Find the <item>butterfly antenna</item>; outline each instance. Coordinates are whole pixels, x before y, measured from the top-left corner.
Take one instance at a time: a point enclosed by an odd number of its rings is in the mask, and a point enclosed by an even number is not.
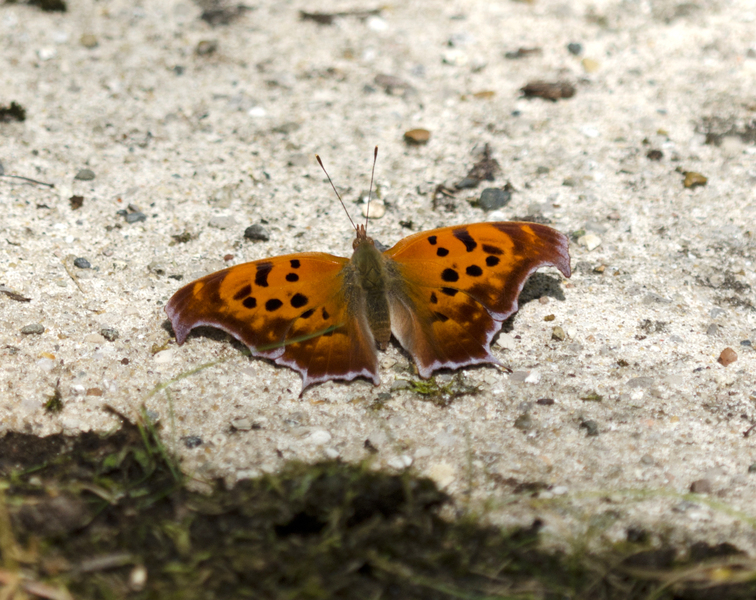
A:
[[[377,145],[374,150],[374,161],[372,167],[370,184],[368,202],[368,207],[366,212],[365,231],[367,230],[367,226],[369,221],[370,209],[374,177],[374,173],[377,160],[378,148]]]
[[[344,203],[340,195],[327,172],[319,155],[316,154],[316,159],[326,175],[335,193],[346,213],[346,214],[356,232],[358,229],[348,212]]]

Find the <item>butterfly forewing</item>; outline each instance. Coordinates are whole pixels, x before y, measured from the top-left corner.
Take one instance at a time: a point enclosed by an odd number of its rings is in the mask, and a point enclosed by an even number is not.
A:
[[[497,362],[490,352],[490,341],[505,319],[517,309],[518,296],[528,276],[541,266],[554,265],[566,276],[570,275],[568,241],[564,235],[546,226],[530,223],[503,222],[499,223],[484,223],[439,229],[410,236],[384,253],[393,276],[390,292],[392,330],[395,336],[416,361],[421,376],[428,377],[436,369],[457,367],[484,362]]]

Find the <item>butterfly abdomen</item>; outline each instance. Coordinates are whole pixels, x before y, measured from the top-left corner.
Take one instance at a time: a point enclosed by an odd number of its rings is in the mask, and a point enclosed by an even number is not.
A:
[[[371,240],[367,239],[356,247],[350,263],[353,283],[352,300],[356,304],[363,304],[364,312],[367,318],[368,325],[379,349],[385,350],[390,339],[391,331],[390,314],[386,288],[385,259],[375,247]]]

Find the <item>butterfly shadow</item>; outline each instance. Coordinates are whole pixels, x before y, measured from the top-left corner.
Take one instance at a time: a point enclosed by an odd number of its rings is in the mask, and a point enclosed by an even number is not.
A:
[[[241,353],[249,356],[250,352],[247,346],[228,333],[218,328],[211,326],[197,326],[191,330],[186,339],[193,338],[205,338],[220,342],[231,343],[231,345]],[[166,319],[162,324],[162,328],[175,340],[175,334],[170,320]]]
[[[563,302],[566,298],[561,287],[561,280],[558,276],[554,276],[539,272],[532,274],[525,283],[519,296],[518,305],[518,310],[503,322],[501,332],[510,333],[514,328],[514,322],[520,309],[528,303],[543,297],[550,297]]]

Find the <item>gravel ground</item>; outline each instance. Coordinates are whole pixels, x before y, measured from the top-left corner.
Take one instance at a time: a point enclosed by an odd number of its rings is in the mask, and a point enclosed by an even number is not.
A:
[[[287,460],[371,459],[377,469],[411,470],[431,477],[458,501],[496,524],[513,525],[544,519],[546,539],[556,546],[615,543],[646,530],[654,541],[728,543],[756,555],[756,452],[749,428],[756,422],[754,257],[756,252],[756,8],[751,0],[535,2],[273,2],[200,6],[184,0],[79,2],[53,14],[23,4],[0,4],[0,160],[6,176],[0,179],[0,430],[44,434],[112,429],[120,423],[107,406],[135,419],[143,403],[200,486],[212,476],[232,482],[278,469]],[[381,386],[364,381],[318,384],[300,397],[301,377],[292,370],[247,357],[227,335],[207,329],[177,347],[162,307],[181,285],[219,268],[287,252],[322,251],[349,256],[353,232],[313,156],[319,152],[353,215],[360,216],[375,144],[380,147],[375,184],[386,214],[370,223],[371,234],[388,246],[413,232],[459,223],[536,218],[570,235],[573,275],[569,281],[550,268],[530,280],[520,309],[495,344],[495,355],[512,370],[471,368],[436,379],[468,394],[427,398],[406,387],[413,376],[410,360],[394,344],[381,356]],[[455,188],[487,147],[501,168],[494,180],[444,195],[437,187]],[[536,80],[567,83],[558,99],[524,98],[521,87]],[[488,212],[476,203],[484,188],[507,188],[512,200]],[[431,132],[427,144],[410,144],[403,133],[420,127]],[[330,24],[303,17],[300,11],[338,13]],[[249,225],[262,225],[268,240],[245,239]],[[51,396],[62,400],[62,411],[45,410]],[[54,184],[51,188],[8,175]]]

